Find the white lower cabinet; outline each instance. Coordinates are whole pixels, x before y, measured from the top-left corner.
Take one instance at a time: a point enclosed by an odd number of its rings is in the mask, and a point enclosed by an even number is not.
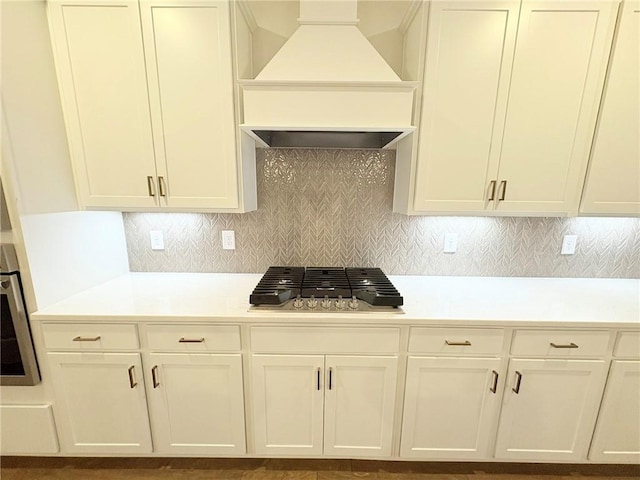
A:
[[[371,457],[391,455],[391,445],[396,388],[397,356],[289,355],[252,355],[252,387],[254,434],[256,454],[299,455],[364,456]]]
[[[500,406],[503,382],[501,368],[502,361],[498,358],[418,357],[409,357],[408,362],[400,456],[416,458],[459,459],[476,459],[491,458],[496,424]]]
[[[92,453],[107,454],[150,453],[152,449],[140,353],[119,353],[77,352],[67,353],[49,352],[48,359],[56,395],[56,414],[61,443],[64,451],[70,453]]]
[[[242,378],[242,363],[240,354],[210,354],[152,353],[145,356],[145,365],[149,374],[147,378],[148,402],[154,442],[154,451],[162,453],[228,454],[240,454],[245,452],[244,402]]]
[[[606,365],[604,360],[532,359],[518,359],[511,359],[508,371],[495,453],[496,458],[548,461],[582,461],[586,459],[603,391],[606,375]]]
[[[607,383],[589,456],[590,460],[602,462],[617,463],[627,462],[640,463],[640,361],[634,360],[629,361],[615,360],[612,364]]]

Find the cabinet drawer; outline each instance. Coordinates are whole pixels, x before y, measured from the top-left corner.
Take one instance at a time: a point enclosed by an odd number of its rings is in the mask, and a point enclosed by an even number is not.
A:
[[[146,330],[146,335],[148,346],[151,350],[176,351],[239,351],[241,347],[239,326],[184,325],[149,325]]]
[[[45,346],[50,350],[60,349],[65,350],[122,350],[139,348],[139,342],[136,325],[130,324],[42,324]]]
[[[511,353],[517,355],[532,355],[566,357],[571,356],[600,356],[606,354],[611,333],[604,331],[540,330],[519,330],[515,332],[511,348]]]
[[[411,328],[409,344],[409,353],[450,353],[458,355],[463,354],[497,354],[502,351],[504,335],[504,331],[499,329],[440,328],[420,327]]]
[[[258,353],[297,353],[301,354],[362,353],[395,353],[399,351],[400,328],[346,327],[251,327],[251,351]]]
[[[614,355],[618,357],[640,357],[640,332],[619,332],[614,351]]]

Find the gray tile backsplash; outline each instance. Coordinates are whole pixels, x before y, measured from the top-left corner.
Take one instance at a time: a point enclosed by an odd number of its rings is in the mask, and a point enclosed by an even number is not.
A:
[[[123,213],[131,271],[208,272],[264,272],[269,265],[378,266],[389,274],[583,277],[640,278],[640,219],[620,218],[410,217],[391,212],[394,174],[394,151],[370,150],[259,149],[257,156],[258,182],[258,210],[247,214]],[[578,234],[577,254],[569,256],[559,255],[564,234]],[[459,233],[458,251],[454,254],[442,253],[445,233]],[[149,230],[163,230],[166,250],[151,251]],[[235,230],[236,251],[222,250],[221,230]]]

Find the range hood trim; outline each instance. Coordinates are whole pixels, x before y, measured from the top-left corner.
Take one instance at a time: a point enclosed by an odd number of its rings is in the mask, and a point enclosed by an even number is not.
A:
[[[267,148],[276,148],[265,142],[261,136],[255,133],[257,131],[262,132],[266,131],[281,132],[321,133],[325,132],[348,133],[365,133],[378,134],[382,135],[386,133],[400,133],[380,148],[383,149],[389,149],[394,147],[401,140],[416,130],[415,126],[397,127],[357,127],[353,126],[345,127],[326,127],[276,126],[272,125],[266,126],[260,126],[243,124],[239,126],[241,130],[247,133],[256,143],[256,147]],[[328,145],[327,146],[307,147],[284,147],[287,148],[347,148]],[[377,147],[368,147],[372,149]]]

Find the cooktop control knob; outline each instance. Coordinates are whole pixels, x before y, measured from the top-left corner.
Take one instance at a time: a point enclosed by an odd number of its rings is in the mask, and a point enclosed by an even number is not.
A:
[[[324,309],[329,309],[331,306],[331,302],[328,295],[325,295],[323,300],[321,302],[321,307]]]
[[[345,308],[345,303],[347,303],[343,300],[341,295],[339,295],[338,298],[335,303],[336,309],[341,310]]]
[[[304,303],[300,295],[297,295],[296,299],[293,302],[293,307],[296,309],[300,309],[303,307]]]
[[[359,306],[359,302],[355,295],[354,295],[350,301],[348,303],[349,308],[353,310],[357,310]]]
[[[312,294],[307,302],[307,306],[312,309],[316,307],[318,303],[314,296]]]

